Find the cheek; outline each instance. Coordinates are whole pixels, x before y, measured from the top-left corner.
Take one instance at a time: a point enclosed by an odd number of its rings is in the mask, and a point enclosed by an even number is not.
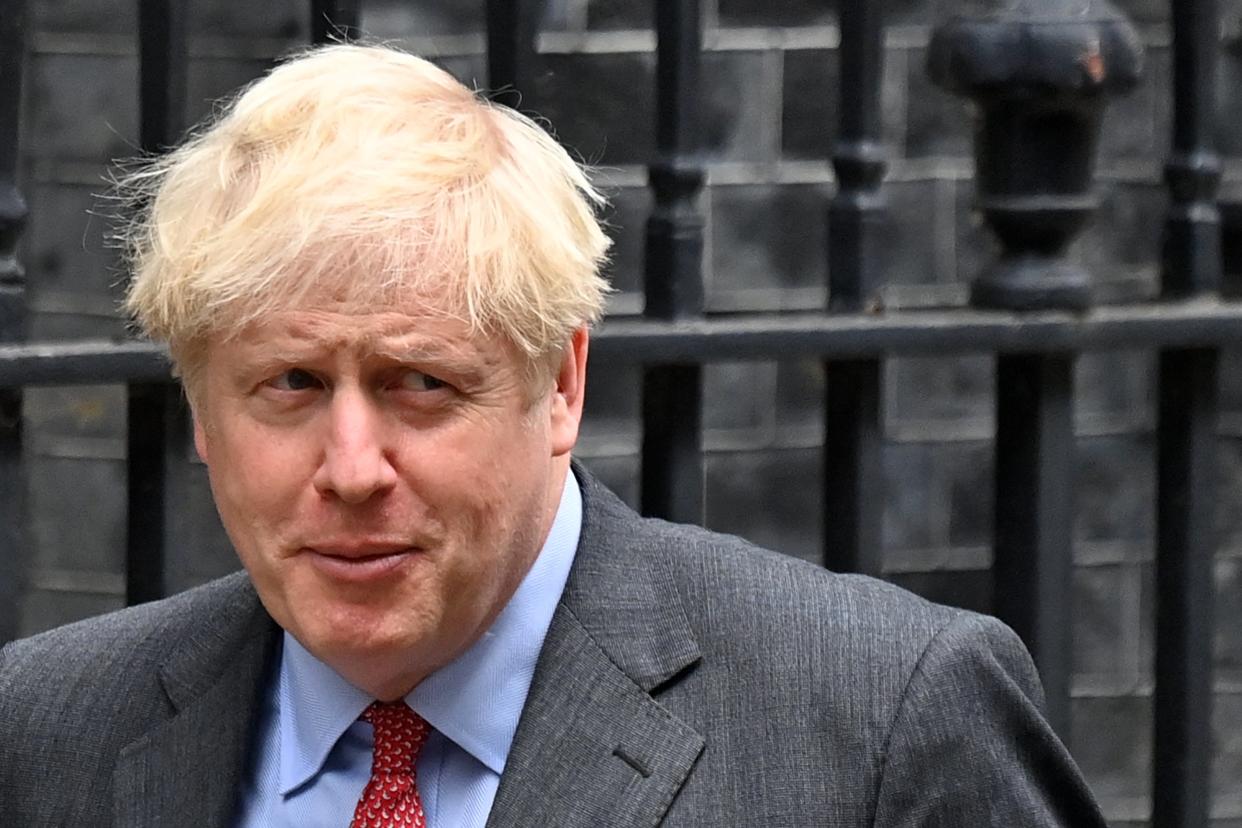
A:
[[[212,491],[222,517],[231,533],[242,532],[249,534],[273,530],[296,514],[296,505],[309,484],[303,457],[305,450],[269,435],[254,433],[239,428],[226,435],[214,434],[207,440],[208,468]]]
[[[541,528],[548,478],[535,459],[514,455],[507,461],[499,461],[480,477],[473,487],[467,514],[461,516],[465,525],[467,565],[474,577],[490,581],[504,582],[510,580],[514,569],[524,569],[523,562],[532,559],[542,539],[537,536]]]
[[[476,415],[430,429],[407,426],[397,429],[395,464],[399,474],[410,490],[433,506],[490,514],[498,511],[505,498],[512,498],[511,486],[520,484],[523,475],[531,473],[533,456],[531,450],[532,435],[512,424]]]

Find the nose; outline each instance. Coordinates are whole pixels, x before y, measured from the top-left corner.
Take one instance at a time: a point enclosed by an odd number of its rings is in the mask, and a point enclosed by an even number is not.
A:
[[[333,496],[349,504],[360,504],[393,487],[398,476],[391,460],[384,419],[375,402],[358,389],[338,388],[333,393],[328,412],[329,422],[322,461],[313,478],[313,485],[322,496]]]

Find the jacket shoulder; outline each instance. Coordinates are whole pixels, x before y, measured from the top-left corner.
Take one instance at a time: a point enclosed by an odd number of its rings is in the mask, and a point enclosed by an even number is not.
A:
[[[244,574],[236,574],[166,599],[85,620],[8,644],[0,652],[0,811],[15,824],[106,824],[111,813],[113,773],[123,749],[170,718],[175,706],[167,676],[160,675],[166,664],[190,658],[200,660],[206,673],[226,669],[242,638],[253,633],[257,599]]]
[[[76,728],[86,721],[108,722],[112,725],[165,711],[168,703],[159,685],[158,672],[161,663],[189,638],[208,634],[209,623],[240,610],[252,601],[253,591],[243,573],[238,573],[168,598],[94,617],[9,643],[0,652],[0,741],[11,746],[50,737],[66,728]]]
[[[643,519],[641,529],[653,553],[659,555],[680,590],[686,606],[700,609],[717,624],[741,625],[759,635],[787,637],[799,626],[820,640],[832,641],[836,647],[847,646],[856,639],[871,638],[895,650],[907,649],[916,656],[945,627],[955,621],[969,627],[995,621],[976,614],[933,603],[895,585],[871,577],[833,572],[818,565],[755,545],[740,538],[699,528]]]
[[[109,676],[124,677],[141,664],[158,658],[169,649],[170,644],[200,629],[204,619],[244,597],[250,589],[247,577],[239,572],[167,598],[90,618],[11,642],[0,651],[0,699],[6,700],[29,684],[46,693],[48,685],[70,685],[76,675],[89,675],[95,682],[105,682]]]
[[[654,595],[674,598],[707,664],[751,666],[765,662],[771,670],[826,670],[814,679],[837,676],[848,682],[863,675],[888,674],[899,685],[881,697],[896,699],[921,657],[941,631],[954,625],[954,640],[978,635],[1025,654],[1016,637],[996,619],[930,602],[897,586],[866,576],[836,573],[797,558],[759,547],[741,538],[694,526],[641,517],[592,477],[582,474],[585,507],[582,545],[593,584],[610,587],[632,580],[634,566],[644,570],[644,579],[656,582]]]
[[[699,762],[720,776],[732,773],[739,758],[729,746],[745,745],[747,766],[761,766],[768,778],[800,779],[808,757],[828,781],[789,783],[808,806],[829,804],[843,824],[906,825],[902,816],[929,808],[933,824],[990,824],[988,814],[1033,815],[1030,825],[1104,825],[1073,761],[1043,718],[1043,691],[1027,650],[1016,634],[996,618],[936,604],[878,579],[842,574],[717,533],[643,520],[633,528],[648,552],[661,558],[682,598],[684,612],[702,653],[702,663],[679,684],[668,688],[660,700],[707,734],[709,747]],[[692,785],[684,795],[687,803],[713,802],[713,795]],[[704,699],[717,699],[724,711],[703,705]]]

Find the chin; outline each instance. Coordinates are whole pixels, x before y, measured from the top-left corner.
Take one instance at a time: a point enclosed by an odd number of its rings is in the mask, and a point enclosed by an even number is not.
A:
[[[404,696],[439,666],[439,661],[424,651],[425,643],[417,641],[412,643],[403,637],[370,635],[344,636],[338,634],[329,639],[321,640],[318,647],[308,647],[315,655],[353,685],[384,701],[390,701]]]
[[[305,646],[319,657],[335,666],[335,662],[347,660],[363,662],[378,659],[397,659],[411,662],[416,660],[420,650],[425,648],[428,638],[427,630],[435,628],[427,619],[398,616],[376,607],[348,604],[333,607],[321,605],[312,608],[313,617],[298,625],[302,634],[298,636]]]

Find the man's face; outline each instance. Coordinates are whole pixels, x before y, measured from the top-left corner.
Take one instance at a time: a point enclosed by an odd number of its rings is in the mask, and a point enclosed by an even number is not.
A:
[[[577,431],[586,354],[586,332],[578,331],[553,381],[534,391],[518,352],[501,340],[471,335],[466,323],[420,314],[417,307],[380,312],[354,312],[331,306],[278,312],[232,340],[208,342],[196,392],[195,445],[206,464],[219,514],[270,615],[308,649],[358,686],[382,698],[396,698],[465,649],[487,629],[529,569],[552,523]]]

